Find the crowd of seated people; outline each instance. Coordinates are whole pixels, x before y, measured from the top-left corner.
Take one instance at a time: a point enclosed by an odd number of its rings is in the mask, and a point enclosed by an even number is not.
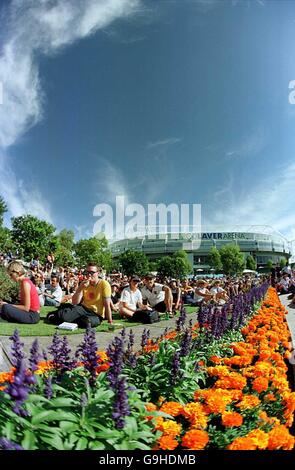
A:
[[[182,280],[156,276],[154,272],[140,278],[136,275],[129,277],[119,272],[105,274],[101,268],[93,264],[95,271],[95,283],[92,278],[92,268],[87,267],[82,269],[75,267],[56,267],[53,253],[49,253],[43,265],[41,264],[38,256],[32,259],[26,275],[36,290],[40,306],[51,306],[60,309],[69,304],[77,305],[77,298],[81,302],[91,286],[99,285],[103,279],[106,294],[109,298],[109,304],[106,308],[109,323],[112,323],[112,313],[118,313],[120,317],[130,319],[137,310],[154,310],[168,317],[173,317],[182,305],[199,306],[203,304],[211,304],[222,305],[241,292],[246,292],[266,278],[247,275],[233,277],[227,276],[215,278],[194,278]],[[277,284],[278,292],[295,294],[295,280],[294,273],[283,272]],[[86,298],[85,305],[90,304]]]

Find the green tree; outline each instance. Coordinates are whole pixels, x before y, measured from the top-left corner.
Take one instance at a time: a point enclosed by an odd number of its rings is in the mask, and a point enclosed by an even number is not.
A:
[[[133,274],[141,275],[142,276],[146,274],[149,270],[149,264],[147,256],[143,253],[138,251],[132,250],[127,250],[119,256],[119,261],[122,267],[123,273],[129,276]]]
[[[187,254],[184,250],[180,250],[176,252],[171,256],[165,256],[161,258],[158,262],[157,268],[158,274],[164,277],[170,277],[180,279],[182,279],[192,272],[192,266],[188,259]]]
[[[270,272],[273,267],[273,263],[271,259],[269,259],[266,264],[266,267]]]
[[[79,240],[74,246],[74,251],[77,262],[80,267],[85,266],[90,262],[95,262],[101,267],[109,271],[112,265],[112,255],[108,247],[108,242],[106,238],[99,239],[95,237],[91,237],[93,238]]]
[[[216,247],[212,247],[210,251],[209,258],[209,264],[211,268],[215,270],[215,272],[219,272],[222,271],[223,267],[221,259],[220,253]]]
[[[287,262],[286,258],[281,258],[280,261],[280,267],[281,269],[285,267]]]
[[[158,261],[157,266],[157,270],[158,274],[162,277],[175,277],[175,260],[170,256],[162,256]]]
[[[15,251],[15,247],[14,243],[12,239],[11,232],[7,227],[0,227],[0,252],[6,252],[10,251],[14,252]]]
[[[253,256],[252,255],[248,255],[246,259],[246,268],[250,270],[256,270],[257,268],[257,264]]]
[[[240,250],[239,246],[235,245],[224,245],[220,250],[221,261],[223,266],[223,270],[225,274],[231,275],[236,274],[240,274],[243,270],[245,266],[245,260]]]
[[[63,229],[56,237],[55,261],[56,266],[72,266],[75,264],[74,251],[74,233],[72,230]]]
[[[51,224],[36,217],[31,215],[23,216],[12,218],[12,228],[11,235],[13,241],[26,261],[30,261],[34,256],[38,255],[43,262],[46,256],[52,249],[54,238],[55,227]]]
[[[4,215],[7,211],[7,206],[3,198],[2,197],[1,195],[0,198],[0,228],[3,225]]]

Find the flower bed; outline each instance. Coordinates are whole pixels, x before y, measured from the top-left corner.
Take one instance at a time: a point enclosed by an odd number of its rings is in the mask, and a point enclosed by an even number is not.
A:
[[[55,336],[50,351],[53,359],[41,361],[36,341],[33,345],[29,361],[29,369],[25,367],[21,344],[17,332],[13,338],[14,369],[9,374],[0,374],[0,426],[1,430],[0,447],[12,449],[104,450],[117,449],[208,450],[212,449],[247,450],[277,449],[288,450],[294,448],[294,438],[288,431],[292,424],[295,405],[295,393],[291,391],[287,379],[287,367],[284,359],[288,356],[289,333],[285,319],[285,312],[274,289],[269,289],[264,300],[259,307],[257,301],[264,296],[267,286],[234,299],[232,305],[214,311],[210,308],[199,312],[199,324],[186,326],[184,309],[176,324],[176,329],[153,341],[149,339],[149,331],[143,333],[140,352],[134,352],[134,336],[132,332],[127,336],[124,329],[105,352],[98,352],[94,333],[89,329],[73,360],[66,338]]]

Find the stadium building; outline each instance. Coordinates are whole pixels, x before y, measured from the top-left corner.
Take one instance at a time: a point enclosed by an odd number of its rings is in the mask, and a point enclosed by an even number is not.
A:
[[[284,236],[269,226],[235,226],[235,227],[207,229],[202,227],[202,233],[159,233],[155,230],[153,235],[150,226],[146,233],[136,238],[127,238],[115,241],[110,246],[114,259],[125,251],[130,250],[140,251],[146,254],[150,261],[158,259],[162,256],[168,256],[179,250],[185,250],[196,274],[202,273],[206,274],[210,273],[209,258],[210,251],[213,246],[219,249],[226,245],[238,245],[245,258],[249,255],[253,256],[257,263],[258,270],[263,270],[270,259],[274,266],[283,259],[289,261],[291,254],[291,244]]]

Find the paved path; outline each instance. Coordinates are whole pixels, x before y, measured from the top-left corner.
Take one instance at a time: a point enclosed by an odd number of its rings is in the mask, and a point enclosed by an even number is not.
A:
[[[133,326],[130,322],[130,327],[126,328],[126,333],[128,334],[131,328],[135,334],[135,348],[139,349],[142,334],[145,329],[149,329],[151,338],[159,337],[164,332],[165,328],[169,328],[170,330],[175,329],[175,319],[171,319],[167,320],[161,320],[160,322],[149,325],[139,325]],[[8,336],[0,336],[0,372],[7,372],[11,367],[10,355],[11,353],[11,342]],[[118,329],[113,332],[96,332],[96,339],[99,350],[105,350],[114,337],[118,335],[121,329]],[[83,341],[83,334],[67,335],[69,343],[73,351],[75,351],[77,346]],[[41,350],[45,349],[52,344],[52,336],[42,336],[38,338],[39,345]],[[22,337],[21,340],[24,344],[24,350],[27,357],[32,344],[35,338],[36,337]],[[187,316],[187,323],[191,318],[194,324],[197,320],[197,313],[189,313]]]
[[[295,305],[291,304],[291,300],[287,299],[289,295],[280,295],[279,297],[280,299],[282,304],[287,308],[288,312],[286,316],[286,318],[291,334],[293,346],[294,349],[295,347]]]

